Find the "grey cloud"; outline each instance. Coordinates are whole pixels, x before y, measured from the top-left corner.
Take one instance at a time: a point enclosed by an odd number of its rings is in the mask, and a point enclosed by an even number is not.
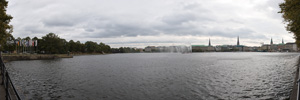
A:
[[[243,28],[233,29],[229,27],[231,26],[223,26],[222,28],[218,27],[214,27],[211,29],[206,27],[204,24],[212,22],[216,22],[214,20],[198,19],[194,19],[189,16],[194,16],[193,14],[181,15],[185,17],[182,17],[177,20],[176,19],[179,14],[177,14],[173,16],[168,16],[168,18],[173,20],[164,21],[166,20],[161,21],[164,23],[167,22],[166,24],[152,25],[147,25],[135,23],[122,23],[114,21],[114,19],[104,18],[92,23],[88,23],[91,25],[84,31],[90,32],[88,33],[84,33],[84,37],[95,38],[119,37],[122,36],[126,37],[147,36],[153,36],[161,34],[172,35],[176,35],[183,36],[187,35],[198,36],[218,36],[231,38],[235,37],[239,35],[242,37],[253,38],[253,39],[258,38],[265,38],[265,36],[261,35],[257,35],[254,31],[248,28]],[[195,22],[200,22],[200,25],[189,25],[190,19],[194,21]],[[235,23],[241,24],[243,23],[238,21],[234,20],[232,21]],[[182,24],[182,23],[186,23],[186,26]],[[89,30],[93,30],[94,31],[89,31]]]
[[[168,24],[173,25],[179,25],[185,22],[194,21],[198,18],[193,14],[191,13],[185,13],[183,14],[176,14],[168,16],[163,17],[162,21]]]
[[[104,36],[108,35],[109,36],[125,36],[134,37],[138,35],[156,35],[157,33],[152,30],[148,28],[145,28],[133,25],[120,24],[116,24],[116,25],[112,27],[113,26],[108,26],[103,29],[105,29]]]
[[[180,11],[157,18],[156,19],[154,24],[150,22],[136,21],[138,22],[119,22],[118,19],[105,16],[98,16],[99,18],[94,20],[94,19],[89,21],[87,28],[85,28],[86,32],[91,32],[86,29],[93,30],[95,30],[93,32],[85,36],[88,37],[100,38],[113,37],[118,37],[122,36],[126,37],[147,36],[151,35],[153,36],[161,34],[178,35],[193,35],[195,36],[200,34],[205,35],[204,32],[205,28],[202,27],[201,26],[203,25],[191,25],[190,22],[195,22],[203,24],[206,24],[210,22],[214,22],[216,20],[209,18],[213,16],[205,15],[210,13],[209,10],[200,7],[196,7],[199,3],[194,3],[183,6],[182,11]],[[198,12],[186,12],[187,9],[195,9],[199,10],[199,14]],[[202,30],[198,30],[200,26]],[[155,24],[156,23],[162,23],[160,24]]]
[[[229,19],[229,20],[226,21],[229,22],[230,22],[238,24],[244,24],[244,22],[240,20],[233,19]]]
[[[173,40],[175,41],[146,41],[148,42],[144,41],[135,41],[121,42],[109,42],[109,44],[116,44],[129,43],[181,43],[178,41]]]
[[[77,18],[65,16],[51,16],[49,17],[42,20],[42,21],[44,25],[50,27],[48,26],[53,27],[68,26],[73,26],[81,22],[77,22],[79,21],[75,19]]]
[[[251,30],[252,29],[243,28],[240,28],[236,29],[224,29],[226,30],[225,32],[223,28],[223,30],[221,29],[216,29],[208,33],[211,34],[209,35],[216,36],[226,37],[233,38],[239,36],[239,37],[251,39],[266,39],[268,38],[264,35],[260,34],[255,34],[255,31]]]
[[[94,32],[94,29],[90,28],[86,28],[85,31],[88,32]]]
[[[115,22],[110,22],[105,24],[99,23],[97,23],[96,26],[87,26],[91,28],[87,30],[94,30],[92,31],[88,31],[90,32],[87,36],[85,33],[85,37],[96,38],[101,38],[114,37],[118,37],[122,36],[127,37],[135,37],[139,35],[145,36],[150,35],[154,35],[159,34],[152,29],[148,27],[142,27],[142,25],[138,25],[127,23],[127,24]]]
[[[41,26],[37,25],[28,25],[24,27],[24,30],[29,33],[42,33],[46,31],[42,29]]]
[[[70,21],[64,20],[48,19],[50,20],[45,20],[44,22],[45,26],[58,26],[56,27],[63,26],[72,26],[76,23]]]
[[[74,26],[78,24],[82,24],[83,22],[88,20],[93,19],[90,15],[89,17],[90,13],[88,12],[83,12],[75,10],[71,9],[73,10],[68,11],[64,9],[61,9],[64,11],[58,12],[49,12],[47,16],[41,18],[41,22],[47,27],[70,27]]]
[[[183,8],[187,10],[194,9],[199,8],[197,7],[202,6],[200,4],[196,3],[192,3],[185,5]]]

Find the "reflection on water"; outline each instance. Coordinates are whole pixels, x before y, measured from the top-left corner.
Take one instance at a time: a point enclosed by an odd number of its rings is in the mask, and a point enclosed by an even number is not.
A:
[[[145,100],[185,100],[208,99],[284,99],[289,97],[299,55],[295,53],[193,53],[189,54],[169,53],[146,53],[144,54],[117,54],[90,56],[76,56],[71,59],[41,60],[29,61],[15,61],[6,64],[15,84],[25,99],[67,99],[71,100],[76,99],[81,100],[92,99],[90,100],[105,99],[109,100],[114,99]]]

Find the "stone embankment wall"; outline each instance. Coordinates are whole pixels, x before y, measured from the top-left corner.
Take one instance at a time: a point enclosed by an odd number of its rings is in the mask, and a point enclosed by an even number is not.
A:
[[[45,60],[49,59],[62,58],[73,58],[73,56],[71,55],[36,55],[32,54],[34,55],[3,55],[3,58],[4,62],[12,61],[25,60]]]

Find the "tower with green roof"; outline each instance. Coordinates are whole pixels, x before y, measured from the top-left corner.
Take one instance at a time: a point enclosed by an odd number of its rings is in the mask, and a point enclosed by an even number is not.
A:
[[[209,37],[209,42],[208,46],[211,46],[211,42]]]
[[[273,41],[271,37],[271,40],[270,45],[273,45]]]
[[[239,39],[239,35],[237,38],[237,46],[241,45],[240,44]]]

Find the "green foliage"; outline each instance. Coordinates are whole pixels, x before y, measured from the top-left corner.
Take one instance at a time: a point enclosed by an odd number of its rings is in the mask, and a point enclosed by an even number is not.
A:
[[[41,38],[43,39],[38,39],[38,46],[40,51],[42,51],[39,53],[57,54],[64,54],[69,52],[74,53],[110,53],[111,49],[109,45],[104,45],[106,44],[102,43],[97,44],[96,42],[90,41],[85,42],[84,44],[79,41],[75,42],[72,40],[71,39],[68,43],[65,39],[62,39],[53,33],[50,33],[45,36]],[[42,52],[43,51],[45,52]]]
[[[285,2],[280,4],[281,11],[278,13],[283,13],[282,17],[283,17],[285,22],[287,22],[287,24],[286,29],[295,35],[294,36],[294,37],[296,40],[297,45],[300,46],[300,0],[285,0]]]
[[[70,40],[69,43],[69,51],[72,52],[77,52],[79,50],[76,50],[76,43],[72,40]]]
[[[21,46],[17,47],[16,48],[17,44],[5,44],[5,51],[13,51],[18,49],[19,53],[21,51],[22,53],[23,49],[28,49],[36,51],[37,53],[56,54],[65,54],[69,52],[72,53],[110,53],[111,51],[111,50],[110,46],[103,43],[102,42],[98,44],[96,42],[90,41],[85,42],[84,44],[79,41],[75,42],[72,40],[69,41],[69,42],[64,39],[61,38],[57,35],[53,33],[50,33],[45,36],[44,36],[40,39],[36,37],[35,37],[31,39],[33,40],[37,40],[38,44],[38,46],[31,47],[27,47]],[[13,36],[11,34],[10,37],[6,40],[10,40],[14,41],[15,40]],[[23,38],[23,40],[30,40],[31,38],[29,37],[25,37],[27,38]],[[21,38],[19,36],[17,40],[21,40]]]
[[[1,47],[0,45],[0,50],[3,50],[4,45],[6,44],[7,38],[11,36],[10,33],[11,33],[13,28],[11,24],[10,26],[9,23],[13,17],[7,14],[6,15],[6,10],[8,3],[6,0],[0,0],[0,43]]]
[[[3,48],[4,50],[12,52],[13,51],[16,49],[16,46],[14,42],[15,39],[12,35],[8,35],[10,36],[6,39],[7,41],[5,42],[7,43],[3,45]],[[13,43],[6,42],[8,41],[13,42]]]
[[[103,43],[102,42],[98,44],[95,42],[89,41],[88,40],[85,44],[86,51],[89,53],[108,53],[112,50],[111,49],[109,45],[106,45]]]
[[[44,51],[46,52],[44,53],[54,54],[58,54],[67,53],[68,48],[65,47],[67,47],[67,43],[65,39],[62,39],[53,33],[50,33],[46,35],[47,36],[42,37],[42,39],[38,41],[39,43],[39,50]]]
[[[136,53],[141,52],[137,49],[128,47],[121,47],[119,48],[111,48],[112,53]]]
[[[88,40],[85,44],[87,52],[89,53],[93,53],[97,51],[98,47],[96,42],[89,41]]]
[[[192,49],[192,52],[205,52],[203,50],[199,49]]]
[[[31,40],[31,39],[28,35],[25,39],[24,37],[23,40]]]
[[[39,38],[36,37],[32,38],[32,40],[39,40],[37,39]]]
[[[85,45],[81,43],[79,42],[81,41],[78,41],[74,44],[76,44],[76,48],[74,48],[78,51],[83,53],[86,52]]]
[[[111,52],[111,47],[109,45],[105,45],[105,44],[101,42],[98,46],[99,48],[98,52]]]

